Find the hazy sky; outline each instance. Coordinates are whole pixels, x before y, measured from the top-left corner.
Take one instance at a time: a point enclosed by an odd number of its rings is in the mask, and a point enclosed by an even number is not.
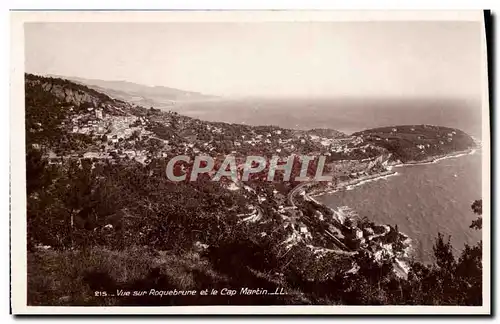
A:
[[[318,96],[341,97],[346,96],[365,97],[438,97],[481,98],[481,22],[427,22],[361,22],[233,23],[42,23],[25,25],[26,55],[26,71],[39,74],[54,74],[106,80],[123,80],[150,85],[159,85],[223,96]]]

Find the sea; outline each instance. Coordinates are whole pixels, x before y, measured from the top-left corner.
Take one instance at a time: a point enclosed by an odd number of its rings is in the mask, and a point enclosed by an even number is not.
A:
[[[433,261],[433,246],[439,232],[449,238],[457,256],[466,244],[474,244],[481,239],[481,231],[470,229],[469,224],[478,217],[471,211],[471,205],[475,199],[481,199],[481,163],[483,156],[483,150],[479,149],[472,154],[442,159],[434,163],[395,167],[396,175],[382,178],[355,186],[348,190],[325,195],[315,198],[331,207],[348,206],[359,214],[379,223],[397,225],[399,230],[412,238],[413,254],[416,260],[427,263]],[[417,124],[427,124],[459,128],[477,139],[481,139],[481,110],[479,101],[459,99],[364,99],[360,98],[328,99],[253,99],[217,100],[209,102],[180,105],[168,108],[190,116],[206,120],[253,125],[276,125],[281,127],[298,129],[329,128],[338,130],[347,134],[366,129],[383,126]]]
[[[329,128],[343,132],[347,134],[366,129],[391,125],[420,124],[428,124],[453,127],[460,129],[476,137],[481,136],[481,116],[480,101],[468,99],[430,98],[419,99],[349,98],[320,99],[296,98],[289,99],[275,98],[243,98],[239,99],[216,99],[208,101],[177,103],[171,106],[157,107],[166,110],[173,110],[189,116],[209,121],[217,121],[253,125],[274,125],[286,128],[298,129]]]
[[[474,244],[481,239],[481,231],[470,229],[470,224],[478,217],[472,212],[471,205],[474,200],[481,198],[481,165],[482,151],[477,149],[474,153],[440,160],[434,163],[401,166],[394,168],[395,175],[364,183],[349,188],[350,190],[341,191],[317,197],[317,200],[333,208],[348,206],[361,216],[365,216],[377,223],[389,224],[393,226],[397,225],[399,231],[408,235],[412,241],[413,255],[416,260],[426,263],[434,261],[433,252],[433,246],[439,233],[450,239],[456,255],[462,250],[465,244]]]

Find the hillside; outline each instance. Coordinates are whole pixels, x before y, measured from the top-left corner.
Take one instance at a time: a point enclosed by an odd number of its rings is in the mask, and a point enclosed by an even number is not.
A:
[[[185,102],[211,100],[218,98],[200,93],[161,86],[148,86],[126,81],[112,81],[80,78],[76,77],[65,77],[69,80],[85,85],[110,96],[110,97],[147,107],[166,107],[174,105],[178,102]]]
[[[352,136],[360,136],[367,141],[379,146],[383,147],[393,153],[394,157],[405,163],[413,161],[425,161],[448,154],[470,149],[476,145],[472,137],[460,130],[452,128],[446,127],[427,125],[397,125],[399,126],[382,127],[355,133]]]
[[[411,281],[410,239],[397,231],[397,224],[377,224],[349,209],[331,209],[318,203],[309,196],[311,190],[335,188],[343,183],[388,172],[392,156],[401,152],[392,145],[381,145],[370,132],[351,136],[327,129],[300,131],[273,126],[253,126],[205,121],[118,100],[84,85],[63,79],[28,75],[26,79],[26,144],[28,257],[30,304],[39,304],[38,296],[48,295],[52,305],[139,305],[222,304],[307,304],[412,303],[419,282]],[[313,180],[305,182],[283,181],[281,173],[272,181],[266,180],[269,164],[245,181],[225,177],[220,181],[212,181],[215,171],[227,155],[235,156],[239,176],[247,155],[293,157],[292,178],[303,172],[297,155],[308,155],[314,157],[305,175],[314,178],[319,156],[327,156],[325,171],[332,174],[331,181],[319,183]],[[180,299],[167,298],[127,299],[95,297],[93,291],[111,292],[117,289],[202,289],[214,287],[285,289],[288,293],[280,297],[269,296],[232,298]],[[208,155],[216,160],[214,171],[202,174],[194,181],[172,182],[165,174],[166,162],[175,155],[187,155],[192,160],[176,168],[175,172],[191,171],[195,156]],[[437,269],[430,268],[418,280],[434,281]],[[450,130],[437,127],[431,129],[432,142]],[[405,294],[393,292],[395,285],[405,289]],[[438,152],[452,152],[451,143]],[[137,262],[133,267],[119,262],[131,263],[132,255]],[[384,136],[386,129],[374,131],[378,136]],[[415,137],[400,139],[410,143]],[[369,286],[373,293],[364,293]],[[374,282],[384,282],[375,288]],[[453,289],[462,289],[458,283]]]
[[[165,112],[152,108],[147,109],[137,105],[114,99],[89,87],[61,79],[40,77],[28,74],[26,83],[28,120],[30,124],[45,125],[43,133],[39,133],[36,127],[28,127],[28,134],[40,136],[52,131],[58,140],[52,148],[58,151],[63,148],[60,143],[65,137],[89,139],[88,145],[75,146],[62,154],[92,154],[104,157],[113,152],[124,158],[128,152],[129,156],[141,162],[167,154],[185,154],[192,155],[200,153],[219,155],[233,153],[242,156],[256,153],[268,156],[273,154],[284,156],[292,153],[305,154],[312,152],[325,152],[337,139],[341,140],[346,135],[332,130],[325,137],[316,136],[316,131],[307,132],[284,129],[276,126],[253,126],[204,121],[180,115],[175,112]],[[42,98],[46,103],[39,102],[38,97]],[[153,151],[149,150],[151,145],[156,146]],[[42,104],[50,107],[39,109]]]

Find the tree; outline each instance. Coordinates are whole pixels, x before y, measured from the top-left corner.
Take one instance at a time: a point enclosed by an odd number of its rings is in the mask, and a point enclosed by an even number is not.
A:
[[[436,259],[436,263],[439,268],[443,270],[451,272],[454,268],[456,264],[455,265],[455,260],[453,254],[452,246],[450,241],[452,237],[448,237],[448,239],[445,243],[444,236],[440,233],[438,233],[438,237],[433,247],[434,255]]]
[[[457,305],[482,305],[482,241],[472,246],[466,244],[464,248],[457,259],[454,257],[449,239],[445,242],[443,235],[439,233],[433,248],[436,259],[436,263],[430,266],[426,266],[416,262],[412,266],[409,276],[408,282],[404,283],[408,298],[404,303],[415,304]],[[480,208],[481,200],[476,200],[471,206],[474,212],[481,212]]]
[[[478,200],[475,200],[471,206],[472,209],[475,214],[479,215],[477,219],[473,221],[469,228],[471,228],[479,230],[482,229],[482,199]]]

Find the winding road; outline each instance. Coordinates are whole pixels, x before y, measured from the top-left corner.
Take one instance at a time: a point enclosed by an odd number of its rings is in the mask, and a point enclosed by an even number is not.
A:
[[[287,198],[290,203],[294,208],[296,207],[295,203],[293,199],[295,194],[297,194],[303,188],[309,185],[311,185],[315,183],[314,181],[309,181],[300,184],[295,187],[288,193]]]
[[[250,213],[246,214],[239,214],[236,216],[241,217],[246,217],[241,220],[241,221],[244,222],[256,222],[262,219],[263,215],[262,209],[261,208],[257,206],[252,205],[248,208],[250,208],[254,210]]]

